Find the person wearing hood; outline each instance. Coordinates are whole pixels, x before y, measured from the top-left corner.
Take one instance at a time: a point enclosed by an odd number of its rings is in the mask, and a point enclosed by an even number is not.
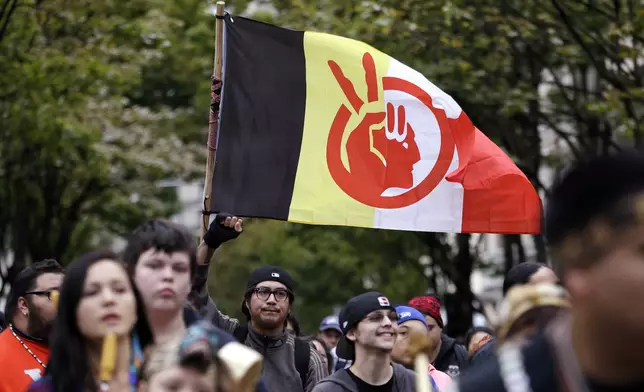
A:
[[[398,329],[398,315],[386,296],[378,292],[367,292],[350,299],[340,312],[339,319],[341,328],[344,335],[340,340],[337,347],[338,356],[352,361],[351,368],[339,370],[329,377],[323,380],[314,388],[313,392],[355,392],[370,391],[403,392],[415,392],[415,373],[398,364],[392,362],[392,351],[396,341]]]
[[[421,296],[410,299],[408,305],[421,312],[424,316],[428,326],[428,334],[432,349],[429,360],[435,368],[440,371],[448,374],[450,377],[455,378],[468,366],[469,358],[467,350],[464,346],[457,344],[456,340],[442,333],[444,326],[440,311],[440,302],[435,296]]]

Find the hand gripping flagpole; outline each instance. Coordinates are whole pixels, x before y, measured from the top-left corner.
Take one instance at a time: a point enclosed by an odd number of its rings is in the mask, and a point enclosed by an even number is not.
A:
[[[214,67],[211,85],[211,99],[207,148],[208,148],[206,166],[203,200],[202,223],[200,235],[200,239],[203,237],[208,227],[211,210],[212,183],[214,172],[217,137],[219,114],[219,105],[222,76],[223,54],[223,34],[225,1],[218,1],[216,4],[216,33],[214,63]]]

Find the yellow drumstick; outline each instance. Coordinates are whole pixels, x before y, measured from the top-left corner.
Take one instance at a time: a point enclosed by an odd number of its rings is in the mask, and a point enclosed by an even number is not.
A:
[[[112,378],[115,369],[117,350],[117,337],[115,333],[111,332],[104,337],[102,350],[101,354],[99,379],[101,383],[101,390],[107,390],[108,385]]]
[[[416,392],[433,392],[433,390],[428,373],[429,366],[430,362],[427,353],[430,343],[429,338],[426,333],[412,332],[409,337],[410,340],[408,348],[408,352],[414,359],[414,369],[416,373]]]
[[[54,309],[57,309],[59,302],[59,300],[60,294],[58,290],[53,290],[51,293],[51,299]]]

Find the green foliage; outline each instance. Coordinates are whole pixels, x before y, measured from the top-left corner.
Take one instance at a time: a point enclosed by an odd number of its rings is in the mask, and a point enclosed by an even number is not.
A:
[[[13,9],[14,0],[3,0],[0,24],[0,131],[3,143],[0,149],[0,205],[0,252],[13,254],[15,261],[10,275],[32,260],[53,257],[65,263],[94,246],[98,236],[125,234],[149,217],[173,215],[179,208],[176,192],[158,187],[158,181],[170,178],[191,178],[202,173],[204,157],[203,136],[197,145],[195,135],[175,127],[182,114],[176,107],[165,102],[135,101],[145,68],[152,60],[164,55],[164,41],[148,39],[159,30],[171,31],[172,18],[164,14],[155,2],[142,0],[101,2],[77,1],[24,2]]]

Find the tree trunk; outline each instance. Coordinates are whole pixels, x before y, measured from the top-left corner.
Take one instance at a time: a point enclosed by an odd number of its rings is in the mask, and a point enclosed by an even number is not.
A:
[[[474,261],[470,246],[471,234],[458,234],[456,238],[458,247],[458,252],[455,258],[454,263],[455,267],[451,279],[456,288],[456,293],[445,295],[445,306],[448,317],[448,326],[446,332],[449,335],[455,337],[463,337],[472,324],[473,304],[474,297],[470,285],[470,280]]]

